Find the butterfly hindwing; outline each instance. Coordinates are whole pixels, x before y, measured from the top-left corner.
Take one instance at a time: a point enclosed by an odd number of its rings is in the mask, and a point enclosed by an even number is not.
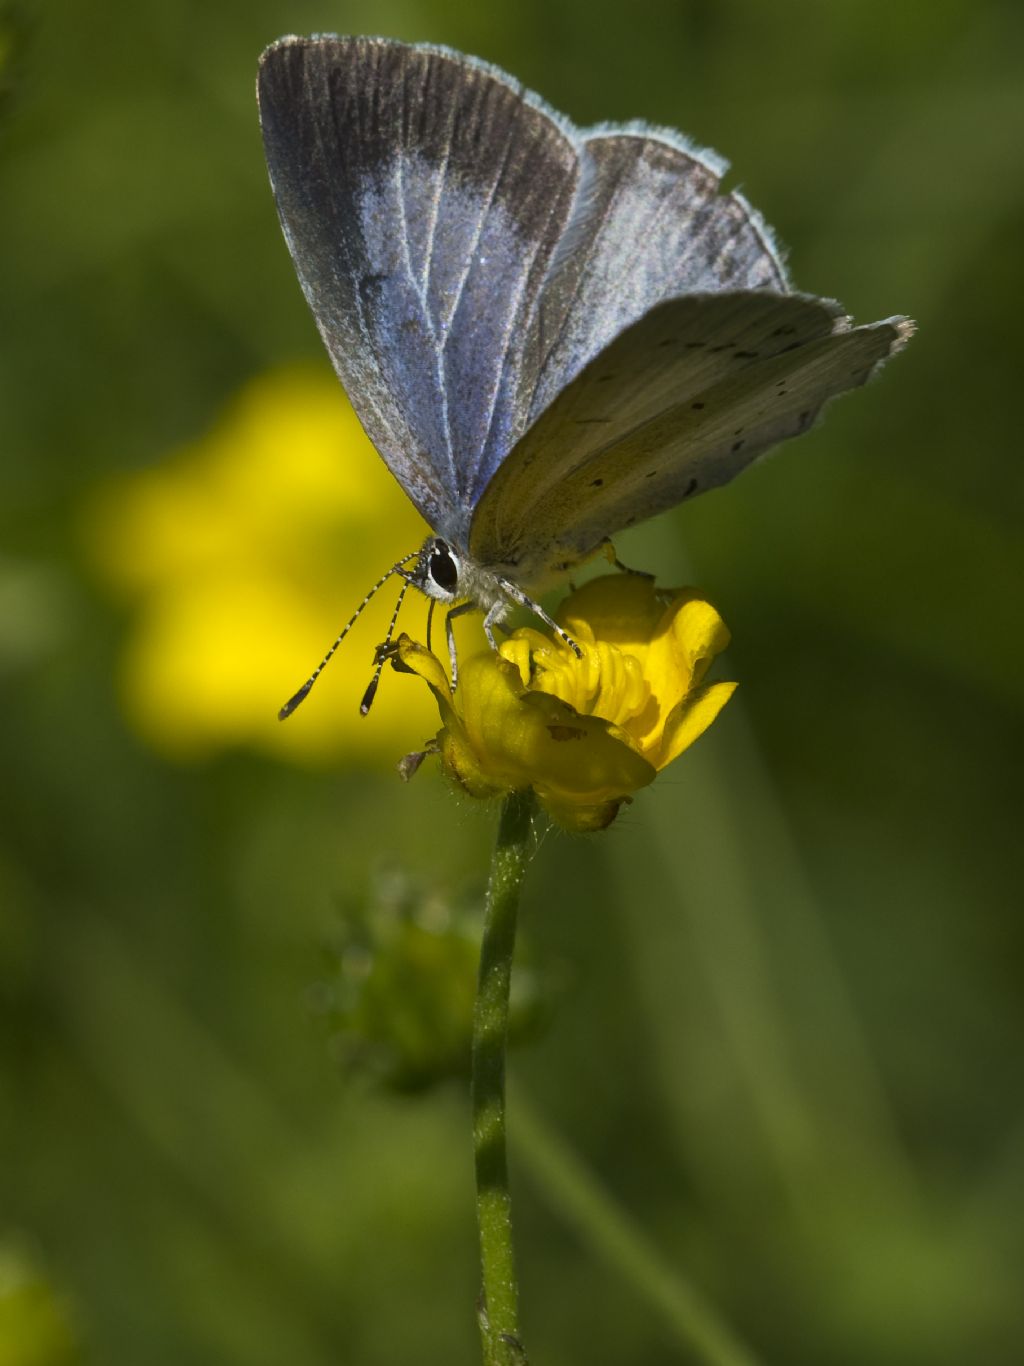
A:
[[[464,540],[478,468],[487,461],[494,468],[527,425],[526,398],[534,386],[531,376],[521,380],[523,342],[541,284],[570,212],[579,172],[578,155],[566,125],[510,79],[483,64],[450,52],[380,39],[286,38],[265,51],[259,71],[260,110],[269,170],[283,228],[306,296],[340,378],[371,440],[413,501],[437,531]]]
[[[513,451],[484,494],[473,520],[470,549],[481,562],[514,566],[525,580],[540,580],[620,530],[727,481],[777,442],[809,429],[827,399],[863,383],[909,332],[901,319],[852,329],[835,304],[803,296],[737,293],[668,300],[624,332],[564,390]]]

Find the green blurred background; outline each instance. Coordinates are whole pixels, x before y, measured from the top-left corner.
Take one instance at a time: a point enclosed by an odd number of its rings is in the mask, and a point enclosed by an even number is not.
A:
[[[462,971],[456,927],[485,877],[494,812],[456,801],[432,772],[399,785],[389,756],[313,767],[227,743],[192,763],[163,757],[126,720],[116,679],[135,610],[112,592],[83,546],[82,512],[114,475],[149,469],[208,431],[245,382],[285,362],[328,369],[283,246],[265,177],[252,89],[258,51],[282,32],[367,32],[446,43],[500,63],[580,123],[637,116],[680,127],[731,158],[734,178],[780,233],[799,287],[840,298],[860,321],[906,312],[921,333],[873,387],[836,405],[823,426],[721,491],[622,540],[622,558],[707,590],[735,635],[725,672],[742,687],[716,728],[602,837],[547,836],[532,869],[522,923],[537,976],[553,982],[547,1029],[512,1061],[513,1161],[526,1339],[536,1366],[693,1362],[675,1315],[618,1264],[602,1201],[647,1237],[666,1270],[696,1284],[764,1362],[785,1366],[1001,1366],[1024,1361],[1024,932],[1021,919],[1022,595],[1019,314],[1024,282],[1024,9],[1014,0],[632,0],[506,0],[473,7],[444,0],[65,3],[0,10],[2,336],[0,982],[0,1363],[4,1366],[474,1362],[476,1277],[467,1101],[459,1080],[407,1095],[340,1063],[338,976],[328,947],[377,923],[385,953],[402,953],[404,897],[436,950],[392,990],[395,1010]],[[323,620],[325,638],[379,570],[373,557]],[[292,686],[313,660],[283,661]]]

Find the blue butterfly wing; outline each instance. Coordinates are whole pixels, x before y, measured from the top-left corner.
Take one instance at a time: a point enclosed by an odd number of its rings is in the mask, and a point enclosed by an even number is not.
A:
[[[530,422],[536,420],[578,373],[621,333],[661,301],[686,294],[764,288],[779,293],[789,290],[786,273],[771,231],[739,192],[721,194],[721,178],[728,164],[714,152],[694,147],[681,134],[636,123],[576,132],[582,175],[573,210],[550,266],[526,342],[526,374],[533,384],[528,397]],[[491,451],[481,466],[473,495],[479,499],[501,461]]]
[[[635,125],[581,133],[504,73],[456,53],[382,39],[281,39],[260,60],[259,95],[267,161],[281,219],[303,288],[338,374],[378,451],[430,524],[486,565],[518,566],[524,583],[615,531],[734,474],[769,445],[808,426],[827,398],[862,381],[908,334],[901,319],[853,330],[832,305],[791,295],[779,255],[762,220],[740,195],[719,193],[724,163],[672,134]],[[782,355],[772,341],[794,328]],[[728,442],[727,425],[749,429]]]
[[[740,193],[720,194],[720,179],[728,165],[714,153],[693,148],[681,135],[637,125],[580,134],[583,180],[573,215],[551,267],[531,338],[540,352],[530,417],[535,420],[565,385],[619,333],[664,299],[685,294],[766,288],[785,293],[789,284],[769,229]]]
[[[334,365],[364,428],[397,479],[432,527],[464,545],[482,468],[495,469],[527,424],[536,377],[526,369],[525,344],[541,287],[571,211],[580,171],[572,129],[510,78],[480,63],[443,49],[409,46],[384,39],[285,38],[263,53],[257,87],[267,160],[282,225],[303,288]]]

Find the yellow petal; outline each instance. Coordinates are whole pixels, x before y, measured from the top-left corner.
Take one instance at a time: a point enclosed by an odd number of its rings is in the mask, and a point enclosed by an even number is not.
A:
[[[460,679],[461,721],[485,771],[508,787],[534,786],[540,792],[571,794],[594,802],[620,796],[652,780],[655,771],[601,718],[582,715],[556,697],[540,691],[524,691],[518,670],[499,656],[483,654],[468,660]]]
[[[663,615],[664,606],[651,579],[637,574],[617,573],[596,578],[573,592],[563,605],[558,615],[559,621],[570,634],[584,634],[626,649],[646,646]]]
[[[670,715],[703,679],[716,654],[728,644],[729,634],[717,611],[693,589],[681,589],[674,592],[653,632],[642,662],[652,694],[658,699],[659,708],[647,711],[632,728],[645,751],[660,751],[664,742],[664,727]]]
[[[700,689],[675,707],[666,722],[663,737],[656,756],[650,755],[659,771],[676,758],[710,726],[738,686],[731,682],[716,682]]]
[[[438,737],[439,752],[443,771],[456,782],[471,796],[479,798],[488,798],[505,791],[516,790],[515,786],[497,781],[480,761],[461,724],[455,723],[445,727]]]
[[[701,683],[714,658],[727,648],[731,638],[728,630],[719,614],[711,604],[694,592],[689,594],[673,613],[671,632],[690,677],[691,686]]]
[[[438,658],[424,646],[415,641],[403,632],[397,640],[397,653],[402,664],[410,671],[424,679],[436,696],[443,717],[445,712],[451,710],[451,693],[447,673]]]
[[[557,801],[565,799],[588,804],[598,804],[621,798],[651,783],[656,775],[656,768],[632,747],[625,733],[599,717],[580,715],[556,699],[535,691],[522,700],[538,723],[531,730],[529,748],[524,750],[524,755],[531,767],[533,786],[542,799]]]

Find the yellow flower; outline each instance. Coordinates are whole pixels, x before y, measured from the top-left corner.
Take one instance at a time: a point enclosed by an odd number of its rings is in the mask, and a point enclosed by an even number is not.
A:
[[[446,773],[472,795],[483,797],[532,787],[552,817],[568,829],[583,831],[605,828],[634,791],[647,785],[710,725],[733,692],[736,684],[703,682],[713,659],[728,645],[729,633],[715,609],[692,589],[658,590],[646,577],[624,574],[600,577],[574,592],[563,605],[558,619],[582,649],[582,659],[561,642],[531,628],[518,630],[494,652],[484,651],[461,662],[457,692],[452,695],[444,665],[424,647],[403,636],[399,644],[399,660],[428,683],[439,706],[443,727],[433,743]]]
[[[233,745],[256,747],[290,759],[319,764],[356,759],[378,762],[411,742],[431,723],[430,698],[410,699],[402,687],[380,688],[370,720],[361,718],[358,704],[371,675],[373,650],[384,635],[396,594],[380,593],[299,713],[281,725],[276,712],[318,661],[340,627],[384,568],[419,545],[428,530],[373,449],[331,373],[297,368],[272,372],[249,382],[209,431],[149,469],[120,476],[94,492],[84,512],[83,533],[89,558],[131,607],[131,622],[120,669],[123,705],[131,722],[150,743],[170,757],[190,759]]]

